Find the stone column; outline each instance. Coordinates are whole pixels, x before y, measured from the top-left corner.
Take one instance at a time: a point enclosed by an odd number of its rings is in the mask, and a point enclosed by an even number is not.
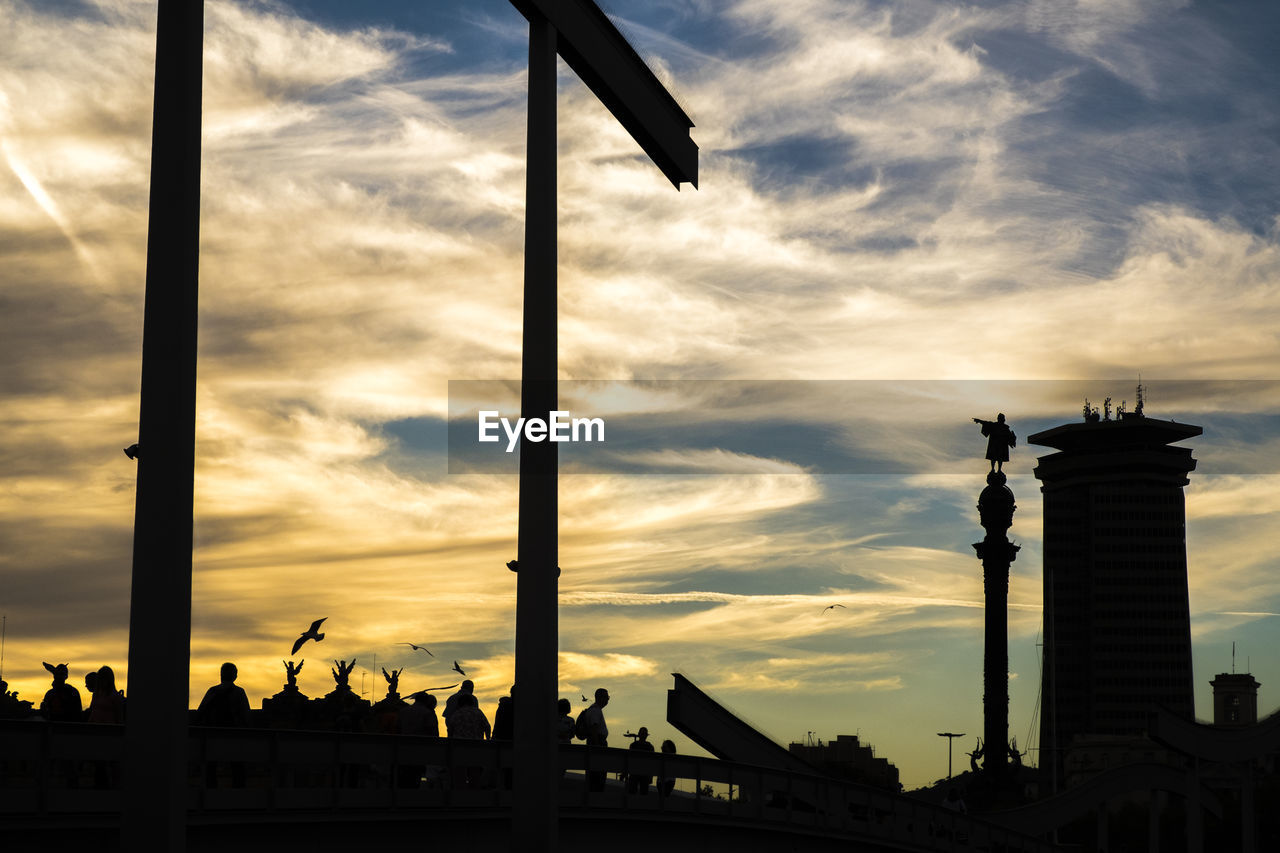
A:
[[[1008,752],[1008,680],[1007,613],[1010,567],[1019,548],[1007,539],[1016,506],[1013,493],[1006,485],[1007,477],[1001,472],[990,472],[987,477],[987,485],[980,494],[978,506],[981,524],[986,534],[982,542],[973,545],[983,566],[985,602],[984,693],[983,774],[993,788],[1003,783],[1007,774]]]

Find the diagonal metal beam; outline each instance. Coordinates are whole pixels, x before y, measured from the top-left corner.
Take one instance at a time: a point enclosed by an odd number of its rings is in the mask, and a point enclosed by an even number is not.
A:
[[[624,127],[676,188],[683,182],[698,186],[698,148],[688,134],[693,122],[617,28],[592,0],[511,0],[514,6],[531,21],[541,18],[549,22],[557,33],[557,51],[569,66]]]

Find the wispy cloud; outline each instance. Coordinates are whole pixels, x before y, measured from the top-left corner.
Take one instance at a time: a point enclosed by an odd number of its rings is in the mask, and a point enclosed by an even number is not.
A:
[[[1231,15],[1177,2],[953,4],[746,0],[728,4],[674,2],[620,10],[659,73],[673,77],[697,126],[702,189],[675,193],[586,89],[566,74],[560,92],[560,365],[564,378],[905,379],[1272,378],[1280,245],[1275,216],[1275,90],[1275,64]],[[524,176],[523,20],[458,6],[419,31],[306,21],[284,3],[207,3],[193,693],[232,657],[255,698],[278,690],[280,657],[305,623],[328,613],[334,632],[308,663],[308,691],[324,693],[329,656],[407,667],[405,685],[447,684],[448,667],[395,646],[408,639],[473,667],[487,706],[510,686],[517,497],[514,478],[445,475],[441,448],[415,446],[388,425],[446,416],[448,379],[511,379],[519,376]],[[655,441],[630,460],[684,469],[686,477],[592,473],[563,478],[561,489],[562,686],[567,694],[615,681],[611,720],[661,729],[663,674],[683,667],[769,729],[800,738],[764,698],[788,690],[823,696],[806,728],[848,726],[849,708],[914,784],[934,772],[921,747],[899,733],[937,698],[980,690],[981,585],[974,500],[984,464],[946,420],[969,404],[1022,417],[1074,417],[1080,402],[1056,387],[940,387],[878,403],[833,393],[793,419],[826,426],[831,451],[913,463],[901,476],[840,478],[779,453]],[[43,674],[22,664],[61,655],[80,667],[124,661],[134,468],[119,450],[136,439],[155,5],[137,0],[94,0],[74,14],[18,2],[0,25],[8,52],[0,68],[0,252],[7,274],[1,300],[0,566],[6,575],[7,678],[26,695],[42,690]],[[1276,512],[1269,477],[1219,476],[1209,463],[1269,471],[1272,394],[1182,388],[1149,408],[1178,405],[1207,425],[1188,499],[1192,602],[1198,644],[1268,625],[1280,599],[1267,537]],[[1034,673],[1040,505],[1028,450],[1019,446],[1010,639],[1015,668]],[[751,401],[684,393],[613,401],[618,412],[656,417],[714,407],[754,426],[795,400],[781,392]],[[1014,686],[1014,718],[1031,714],[1035,678]],[[1212,434],[1231,414],[1234,434]]]

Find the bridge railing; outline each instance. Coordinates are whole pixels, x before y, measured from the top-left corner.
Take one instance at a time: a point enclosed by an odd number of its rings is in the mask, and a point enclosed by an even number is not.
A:
[[[510,806],[510,743],[346,732],[191,727],[189,745],[189,814],[210,819],[232,811],[283,812],[501,808]],[[975,850],[1048,851],[1053,847],[1030,837],[896,793],[824,777],[690,756],[562,744],[559,753],[562,770],[560,801],[564,811],[652,813],[656,819],[729,821],[784,826],[825,835],[869,837],[924,850],[953,850],[958,841]],[[0,721],[0,815],[42,816],[119,813],[123,727],[91,724]]]
[[[656,754],[626,750],[568,747],[561,750],[562,763],[570,772],[600,770],[676,781],[670,795],[660,787],[641,797],[631,793],[622,785],[595,792],[586,784],[574,790],[579,802],[593,808],[648,809],[705,816],[709,818],[787,824],[825,834],[850,835],[906,845],[911,849],[956,850],[958,844],[974,850],[996,850],[1047,853],[1056,848],[1047,842],[901,794],[827,777],[728,762],[697,756]]]

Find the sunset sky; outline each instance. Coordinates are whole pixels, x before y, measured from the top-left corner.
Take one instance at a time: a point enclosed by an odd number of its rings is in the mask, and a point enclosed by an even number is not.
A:
[[[611,744],[638,726],[693,749],[665,720],[665,693],[678,670],[780,742],[858,733],[914,787],[946,775],[945,731],[962,732],[957,767],[981,730],[982,590],[976,499],[987,468],[975,418],[1005,412],[1020,439],[1007,468],[1018,503],[1009,619],[1011,736],[1035,748],[1041,589],[1040,495],[1026,434],[1079,418],[1083,399],[1132,403],[1139,373],[1148,390],[1146,414],[1203,425],[1186,503],[1198,715],[1210,717],[1208,680],[1233,665],[1258,677],[1264,714],[1280,703],[1280,376],[1280,62],[1276,3],[1083,0],[881,3],[850,0],[602,2],[696,124],[701,188],[676,191],[562,62],[559,93],[560,365],[562,379],[605,380],[572,397],[574,414],[604,416],[617,437],[561,479],[561,696],[609,687]],[[327,615],[324,643],[304,647],[300,689],[315,697],[332,689],[331,660],[358,658],[365,691],[382,695],[381,667],[405,667],[401,692],[449,683],[454,658],[469,670],[488,714],[512,683],[517,479],[450,466],[450,381],[519,379],[527,23],[507,0],[206,2],[200,342],[191,684],[194,703],[232,659],[254,706],[281,687],[289,645],[312,620]],[[7,0],[0,18],[0,612],[5,618],[3,677],[28,700],[48,689],[41,661],[67,662],[75,675],[111,663],[125,687],[135,464],[120,453],[137,435],[156,4],[131,0]]]

